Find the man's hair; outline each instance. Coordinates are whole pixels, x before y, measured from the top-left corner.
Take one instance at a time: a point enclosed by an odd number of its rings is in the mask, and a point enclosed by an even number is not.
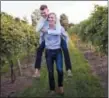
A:
[[[48,8],[47,5],[41,5],[40,8],[40,10],[44,10],[44,9]]]

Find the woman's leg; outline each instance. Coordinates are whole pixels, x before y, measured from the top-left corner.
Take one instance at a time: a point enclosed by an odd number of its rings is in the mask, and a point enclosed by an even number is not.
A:
[[[59,50],[56,55],[56,64],[58,75],[58,85],[60,92],[61,93],[65,92],[63,90],[63,61],[62,52],[63,51]]]
[[[53,63],[54,63],[52,52],[48,50],[46,50],[46,59],[48,71],[49,83],[50,91],[55,91],[55,86],[54,73]]]

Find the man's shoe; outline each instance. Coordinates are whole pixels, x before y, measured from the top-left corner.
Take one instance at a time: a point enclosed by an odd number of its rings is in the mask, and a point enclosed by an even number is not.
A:
[[[40,78],[40,72],[35,72],[35,73],[32,77],[36,78]]]
[[[56,95],[55,91],[49,91],[48,94],[49,96],[53,96]]]
[[[72,77],[72,74],[71,70],[68,70],[67,73],[68,77]]]

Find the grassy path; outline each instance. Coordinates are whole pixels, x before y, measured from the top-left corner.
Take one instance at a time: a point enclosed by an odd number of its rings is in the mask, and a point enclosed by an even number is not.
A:
[[[90,71],[90,66],[86,60],[85,59],[82,53],[75,47],[74,43],[70,40],[69,45],[70,59],[71,57],[72,67],[73,76],[72,78],[68,78],[66,74],[65,67],[64,70],[64,89],[65,93],[64,96],[65,98],[68,97],[96,97],[100,98],[100,97],[104,96],[103,90],[102,89],[100,85],[99,79],[98,78],[93,76]],[[46,97],[44,98],[48,97],[47,93],[48,89],[48,79],[47,70],[46,66],[42,66],[41,72],[41,76],[40,80],[33,79],[33,83],[32,87],[27,88],[22,92],[18,93],[17,96],[22,97],[31,97],[29,98],[34,97]],[[57,79],[57,73],[55,68],[55,79]],[[60,95],[57,95],[54,97],[58,96]]]

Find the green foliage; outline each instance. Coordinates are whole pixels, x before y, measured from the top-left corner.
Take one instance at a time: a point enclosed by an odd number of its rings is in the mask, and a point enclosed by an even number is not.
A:
[[[91,15],[88,19],[83,21],[79,24],[75,25],[72,30],[73,32],[78,34],[82,41],[90,43],[92,43],[92,45],[93,45],[100,51],[106,54],[107,54],[108,50],[108,7],[104,6],[101,6],[95,5],[95,9],[94,10],[91,14]]]
[[[40,11],[41,10],[35,9],[32,13],[31,15],[32,25],[33,26],[35,27],[37,24],[41,16]]]
[[[69,25],[68,17],[64,14],[61,14],[60,17],[60,22],[61,24],[65,29],[67,32]]]
[[[76,24],[72,26],[73,27],[68,29],[69,30],[70,29],[70,34],[75,33],[79,32],[78,31],[78,25]]]
[[[22,56],[23,55],[28,54],[26,53],[31,52],[36,48],[38,39],[37,38],[36,33],[34,28],[25,22],[25,20],[21,20],[18,18],[14,18],[11,16],[3,12],[1,12],[1,26],[0,41],[0,45],[1,49],[0,54],[1,62],[1,66],[3,66],[7,64],[11,60],[15,61],[16,60],[18,59],[16,58],[21,58]]]

